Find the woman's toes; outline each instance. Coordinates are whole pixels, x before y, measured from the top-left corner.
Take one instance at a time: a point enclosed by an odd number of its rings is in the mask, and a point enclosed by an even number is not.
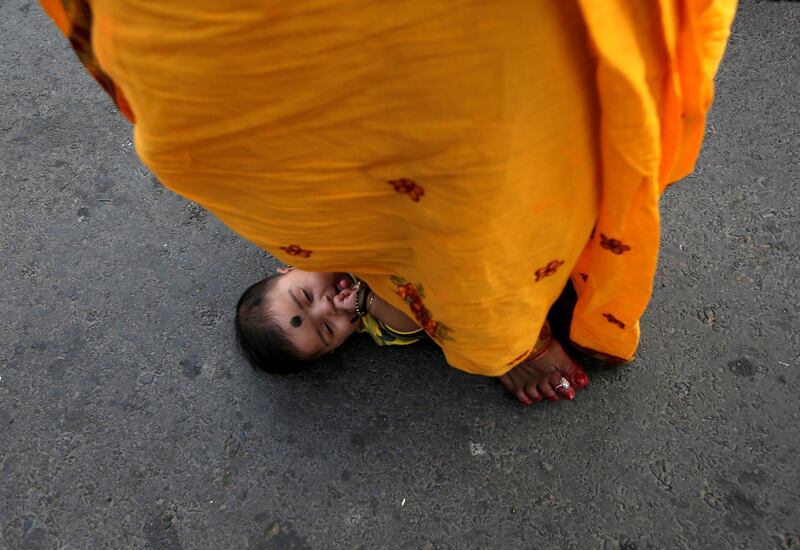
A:
[[[571,387],[559,387],[557,390],[561,398],[571,401],[575,398],[575,390]]]
[[[561,376],[556,373],[539,383],[538,388],[542,395],[546,398],[551,401],[555,401],[560,400],[554,388]],[[553,382],[553,378],[555,378],[556,382]]]
[[[529,405],[533,403],[533,402],[523,389],[518,389],[514,394],[518,400],[524,405]]]
[[[548,380],[551,386],[559,397],[566,400],[573,400],[575,396],[575,390],[568,378],[563,376],[560,372],[550,376]]]
[[[570,370],[570,374],[569,378],[577,389],[584,389],[589,383],[589,378],[587,374],[583,368],[579,364],[574,364],[573,368]]]
[[[535,403],[540,402],[543,398],[536,385],[534,384],[530,384],[525,387],[525,392],[532,402]]]

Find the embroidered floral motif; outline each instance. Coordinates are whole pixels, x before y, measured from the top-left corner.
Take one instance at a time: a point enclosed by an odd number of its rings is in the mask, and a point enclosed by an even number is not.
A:
[[[294,244],[287,247],[280,247],[280,249],[293,256],[297,256],[307,258],[312,254],[312,251],[304,249],[298,245]]]
[[[611,323],[617,325],[620,329],[625,329],[625,323],[624,323],[618,319],[613,315],[609,313],[604,313],[603,316],[604,317]]]
[[[423,188],[410,179],[403,178],[398,180],[392,180],[388,182],[399,193],[403,193],[408,194],[412,201],[418,202],[425,192]]]
[[[93,14],[90,4],[87,0],[62,1],[64,8],[64,12],[69,22],[69,32],[68,37],[70,44],[81,62],[89,73],[112,99],[125,117],[134,123],[134,117],[131,109],[126,99],[108,74],[104,72],[97,59],[92,46],[92,28]]]
[[[617,239],[609,238],[601,233],[601,241],[600,245],[602,248],[610,250],[614,254],[620,255],[627,251],[631,250],[631,247],[622,243],[621,241]]]
[[[542,279],[553,275],[557,272],[558,268],[564,264],[564,261],[558,260],[553,260],[544,267],[536,270],[535,275],[535,282],[538,282]]]
[[[391,281],[397,287],[396,292],[408,305],[410,310],[417,321],[426,333],[433,338],[440,341],[453,339],[451,334],[454,331],[445,325],[434,320],[431,313],[427,308],[422,301],[425,297],[424,290],[421,285],[414,285],[401,277],[392,276]]]

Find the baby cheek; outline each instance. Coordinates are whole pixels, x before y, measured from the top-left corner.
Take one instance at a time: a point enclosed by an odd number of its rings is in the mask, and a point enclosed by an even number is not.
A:
[[[354,332],[359,325],[359,322],[353,323],[349,321],[353,318],[348,316],[337,321],[337,340],[342,342]]]

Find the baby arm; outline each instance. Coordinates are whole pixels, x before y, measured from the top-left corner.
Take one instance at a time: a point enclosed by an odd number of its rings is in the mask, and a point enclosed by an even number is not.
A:
[[[402,332],[410,332],[420,329],[419,325],[405,314],[382,299],[370,289],[366,304],[374,295],[374,300],[369,310],[370,314],[388,326],[397,331]]]

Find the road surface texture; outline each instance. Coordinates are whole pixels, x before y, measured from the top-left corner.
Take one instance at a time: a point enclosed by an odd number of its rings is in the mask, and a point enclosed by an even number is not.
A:
[[[278,265],[275,260],[231,232],[204,209],[166,190],[136,159],[130,127],[90,77],[35,1],[0,0],[0,549],[183,548],[418,548],[607,548],[800,548],[800,334],[800,131],[800,2],[742,2],[722,69],[704,148],[695,172],[664,195],[662,256],[637,362],[621,369],[589,364],[591,386],[574,401],[523,408],[492,379],[468,375],[448,367],[434,344],[382,350],[360,336],[311,373],[277,379],[253,372],[237,354],[232,338],[232,313],[241,289]]]

